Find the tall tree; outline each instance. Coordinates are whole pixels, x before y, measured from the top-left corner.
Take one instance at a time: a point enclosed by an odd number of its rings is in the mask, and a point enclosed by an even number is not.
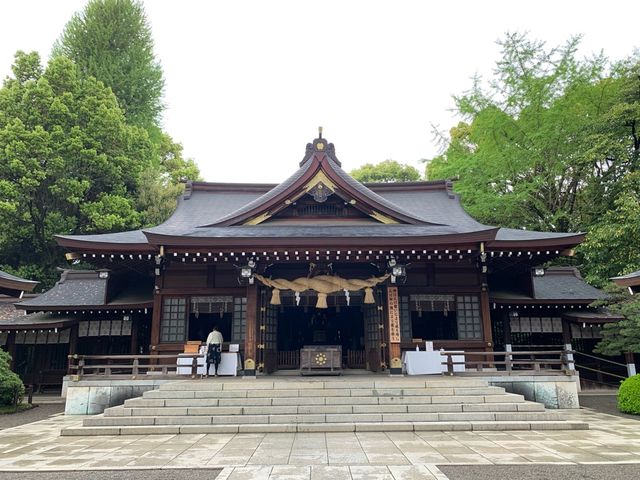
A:
[[[584,260],[583,272],[587,280],[594,285],[601,286],[606,285],[611,277],[629,273],[640,269],[640,252],[637,247],[640,243],[640,172],[634,172],[628,174],[617,189],[619,192],[615,198],[613,208],[604,213],[597,223],[591,226],[585,241],[578,249]]]
[[[502,57],[497,63],[493,80],[487,84],[476,78],[471,90],[455,98],[457,110],[464,120],[451,130],[443,153],[427,165],[427,178],[459,177],[456,187],[471,214],[487,223],[513,227],[559,231],[583,230],[596,221],[613,204],[621,177],[638,167],[635,123],[638,118],[637,103],[638,80],[629,75],[633,61],[611,67],[602,55],[582,60],[577,58],[578,38],[572,38],[562,46],[550,48],[521,34],[509,34],[501,41]]]
[[[43,70],[38,54],[17,52],[13,68],[14,78],[8,78],[0,90],[0,222],[3,226],[0,236],[0,262],[15,267],[21,266],[30,277],[43,281],[45,287],[56,275],[54,268],[62,257],[53,240],[54,234],[71,234],[114,231],[139,227],[141,215],[134,209],[141,173],[151,165],[153,147],[145,130],[139,127],[128,125],[113,93],[95,78],[79,75],[72,61],[64,57],[53,58]]]
[[[152,35],[142,4],[135,0],[90,0],[83,11],[74,15],[68,23],[53,50],[53,55],[65,55],[76,63],[84,75],[95,77],[113,90],[129,123],[149,128],[157,126],[163,108],[162,99],[164,84],[162,68],[154,56]]]
[[[389,159],[374,165],[369,163],[351,171],[350,175],[357,180],[361,182],[395,182],[416,181],[420,179],[420,174],[415,167],[405,164],[401,164],[394,160]]]

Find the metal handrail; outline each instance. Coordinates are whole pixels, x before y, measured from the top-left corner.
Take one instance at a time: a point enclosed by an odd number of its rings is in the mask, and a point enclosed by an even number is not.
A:
[[[591,368],[580,364],[576,364],[576,368],[578,368],[591,371],[602,374],[621,379],[625,379],[628,377],[615,374],[601,370]]]
[[[581,355],[590,358],[595,359],[599,361],[608,363],[626,368],[628,366],[625,364],[617,362],[597,356],[589,354],[587,354],[583,352],[575,351],[577,352],[573,352],[577,355]]]

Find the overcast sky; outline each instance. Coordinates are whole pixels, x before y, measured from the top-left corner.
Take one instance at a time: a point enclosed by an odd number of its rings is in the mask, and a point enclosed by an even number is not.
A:
[[[278,182],[294,171],[304,153],[305,144],[317,136],[317,126],[324,126],[325,137],[334,144],[345,169],[390,158],[424,168],[418,161],[438,154],[429,125],[435,124],[446,130],[454,124],[451,95],[466,90],[475,71],[489,76],[500,51],[494,42],[508,31],[527,31],[551,45],[562,43],[572,34],[583,34],[582,54],[603,51],[612,59],[627,57],[640,42],[640,1],[627,0],[587,1],[550,0],[525,1],[344,1],[266,1],[146,0],[145,6],[155,41],[155,51],[162,64],[166,81],[164,129],[184,145],[186,155],[195,159],[207,181]],[[0,76],[8,75],[15,50],[37,50],[46,59],[54,42],[73,13],[83,8],[85,0],[17,0],[3,3],[0,33]]]

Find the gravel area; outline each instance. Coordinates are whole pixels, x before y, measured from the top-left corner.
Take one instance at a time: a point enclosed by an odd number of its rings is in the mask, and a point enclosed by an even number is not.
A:
[[[64,412],[64,403],[58,403],[56,404],[45,404],[37,406],[31,409],[16,413],[10,414],[4,414],[0,415],[0,430],[30,423],[46,419],[52,415]]]
[[[90,477],[93,480],[173,480],[177,479],[200,480],[214,480],[222,469],[188,469],[141,470],[105,470],[83,471],[61,471],[57,472],[53,471],[43,472],[0,472],[0,480],[85,480]]]
[[[592,394],[579,395],[580,406],[592,409],[598,412],[636,420],[640,420],[640,416],[627,414],[619,412],[617,408],[617,397],[613,394],[604,394],[602,395]]]
[[[439,469],[452,480],[577,480],[601,480],[605,479],[626,480],[638,480],[640,464],[594,465],[539,465],[465,466],[458,466],[438,465]]]

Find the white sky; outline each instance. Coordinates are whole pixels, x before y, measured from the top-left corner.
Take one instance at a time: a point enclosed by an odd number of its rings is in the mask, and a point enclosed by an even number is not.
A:
[[[166,79],[164,127],[175,139],[183,143],[186,155],[195,159],[207,181],[279,182],[293,172],[304,153],[305,144],[317,136],[317,126],[323,125],[325,137],[336,145],[336,152],[346,170],[390,158],[424,168],[418,160],[436,155],[430,124],[449,129],[454,123],[451,95],[460,93],[471,85],[469,79],[476,71],[489,75],[499,54],[495,41],[506,31],[527,31],[551,45],[562,43],[572,34],[583,34],[583,54],[603,50],[613,60],[628,56],[639,43],[637,22],[640,15],[640,1],[600,1],[538,0],[534,2],[486,0],[482,1],[316,1],[264,1],[148,0],[144,3]],[[0,77],[8,75],[15,50],[38,50],[45,59],[70,16],[85,6],[85,0],[19,0],[3,3],[0,31]]]

